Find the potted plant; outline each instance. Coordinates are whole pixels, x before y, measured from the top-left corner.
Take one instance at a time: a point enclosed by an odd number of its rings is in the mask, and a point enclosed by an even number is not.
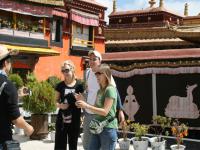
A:
[[[27,82],[26,87],[30,88],[31,94],[27,95],[28,96],[23,97],[23,106],[24,110],[29,111],[31,114],[31,124],[34,128],[35,129],[33,135],[32,133],[31,139],[41,139],[45,138],[48,134],[48,115],[47,113],[53,112],[56,110],[55,99],[56,98],[55,91],[51,85],[46,81],[42,81],[42,82],[37,81],[34,75],[32,74],[28,74],[27,77]]]
[[[55,123],[49,123],[48,126],[48,130],[50,135],[51,141],[53,141],[54,143],[55,139]]]
[[[149,126],[137,123],[132,123],[132,127],[135,134],[135,137],[132,139],[133,143],[134,150],[147,150],[148,148],[148,139],[147,137],[143,137],[148,133]]]
[[[172,131],[172,136],[173,134],[176,138],[176,140],[177,144],[173,145],[172,145],[169,147],[173,150],[184,150],[185,148],[185,146],[180,144],[184,143],[183,142],[183,138],[188,135],[188,126],[186,124],[182,123],[181,123],[176,119],[177,120],[173,121],[171,129]]]
[[[16,74],[9,74],[9,77],[8,77],[11,82],[13,82],[13,83],[16,87],[18,89],[22,87],[24,83],[20,75]]]
[[[47,82],[54,88],[55,88],[57,84],[62,80],[55,76],[50,76],[49,78],[48,76]]]
[[[123,123],[122,128],[121,126],[122,130],[122,136],[123,138],[118,139],[120,150],[129,150],[130,145],[130,141],[131,141],[127,136],[128,132],[131,128],[131,121],[129,120],[125,120]]]
[[[155,125],[151,127],[151,128],[155,134],[157,136],[149,139],[151,144],[152,150],[165,150],[165,143],[166,141],[163,137],[162,139],[162,134],[165,134],[167,137],[169,134],[169,132],[165,130],[168,126],[169,128],[171,124],[171,118],[158,115],[157,116],[153,116],[153,120],[152,120],[154,124]]]

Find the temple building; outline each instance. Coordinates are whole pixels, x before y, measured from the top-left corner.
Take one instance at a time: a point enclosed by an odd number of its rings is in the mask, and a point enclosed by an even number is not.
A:
[[[83,65],[82,56],[87,56],[88,51],[96,49],[102,53],[105,51],[105,45],[104,30],[105,24],[104,18],[106,7],[105,7],[93,0],[52,0],[48,1],[44,0],[0,0],[0,44],[4,45],[9,49],[17,49],[20,55],[14,56],[13,72],[18,73],[24,76],[29,72],[33,72],[39,80],[44,80],[51,76],[56,76],[60,78],[62,77],[60,69],[61,62],[65,60],[70,59],[76,64],[76,73],[79,78],[83,78]]]
[[[198,128],[200,123],[199,113],[200,105],[200,83],[199,79],[200,67],[200,29],[199,22],[200,16],[188,16],[188,4],[185,5],[185,12],[181,15],[177,14],[172,11],[165,8],[164,0],[160,0],[159,6],[156,6],[155,0],[150,0],[148,8],[140,10],[122,11],[117,11],[116,0],[113,0],[113,11],[109,16],[109,24],[105,30],[106,44],[106,52],[103,56],[103,61],[111,66],[113,75],[114,77],[122,99],[126,114],[130,118],[134,118],[135,122],[150,123],[153,115],[163,115],[174,118],[178,118],[188,123],[190,127]],[[129,107],[126,107],[128,102]],[[136,112],[132,110],[137,110]]]

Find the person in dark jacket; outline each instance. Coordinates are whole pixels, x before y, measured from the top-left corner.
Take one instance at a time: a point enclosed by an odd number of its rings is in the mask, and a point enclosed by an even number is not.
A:
[[[12,82],[8,80],[8,75],[11,68],[11,58],[12,52],[7,50],[7,48],[1,45],[0,46],[0,150],[2,149],[2,145],[7,141],[12,140],[12,125],[13,123],[16,127],[24,129],[26,135],[30,136],[33,132],[34,130],[32,126],[28,124],[20,114],[18,103],[18,95],[17,90],[13,83]]]

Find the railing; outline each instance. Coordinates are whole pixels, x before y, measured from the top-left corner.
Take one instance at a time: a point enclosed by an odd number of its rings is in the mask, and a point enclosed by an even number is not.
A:
[[[156,27],[165,27],[171,25],[169,26],[173,26],[177,25],[177,22],[176,21],[172,21],[168,22],[168,23],[164,21],[163,22],[157,21],[152,22],[139,23],[135,23],[119,24],[110,24],[109,23],[108,28],[141,28]],[[183,23],[181,20],[178,25],[182,25]]]
[[[17,30],[6,28],[0,28],[0,34],[9,35],[21,37],[24,37],[38,39],[44,39],[44,35],[43,33],[35,32],[25,31]]]
[[[94,45],[93,41],[90,41],[77,38],[72,38],[72,45],[75,46],[88,47],[94,47]]]
[[[151,22],[147,23],[136,23],[122,24],[111,24],[107,27],[112,28],[134,28],[149,27],[157,26],[161,27],[165,26],[165,23],[161,22],[155,22],[149,23]]]

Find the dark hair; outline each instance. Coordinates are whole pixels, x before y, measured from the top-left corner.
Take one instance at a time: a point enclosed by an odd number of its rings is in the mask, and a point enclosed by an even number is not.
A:
[[[8,56],[7,56],[1,60],[0,61],[0,69],[2,69],[4,65],[5,60],[6,61],[10,61],[11,57],[9,54]]]

